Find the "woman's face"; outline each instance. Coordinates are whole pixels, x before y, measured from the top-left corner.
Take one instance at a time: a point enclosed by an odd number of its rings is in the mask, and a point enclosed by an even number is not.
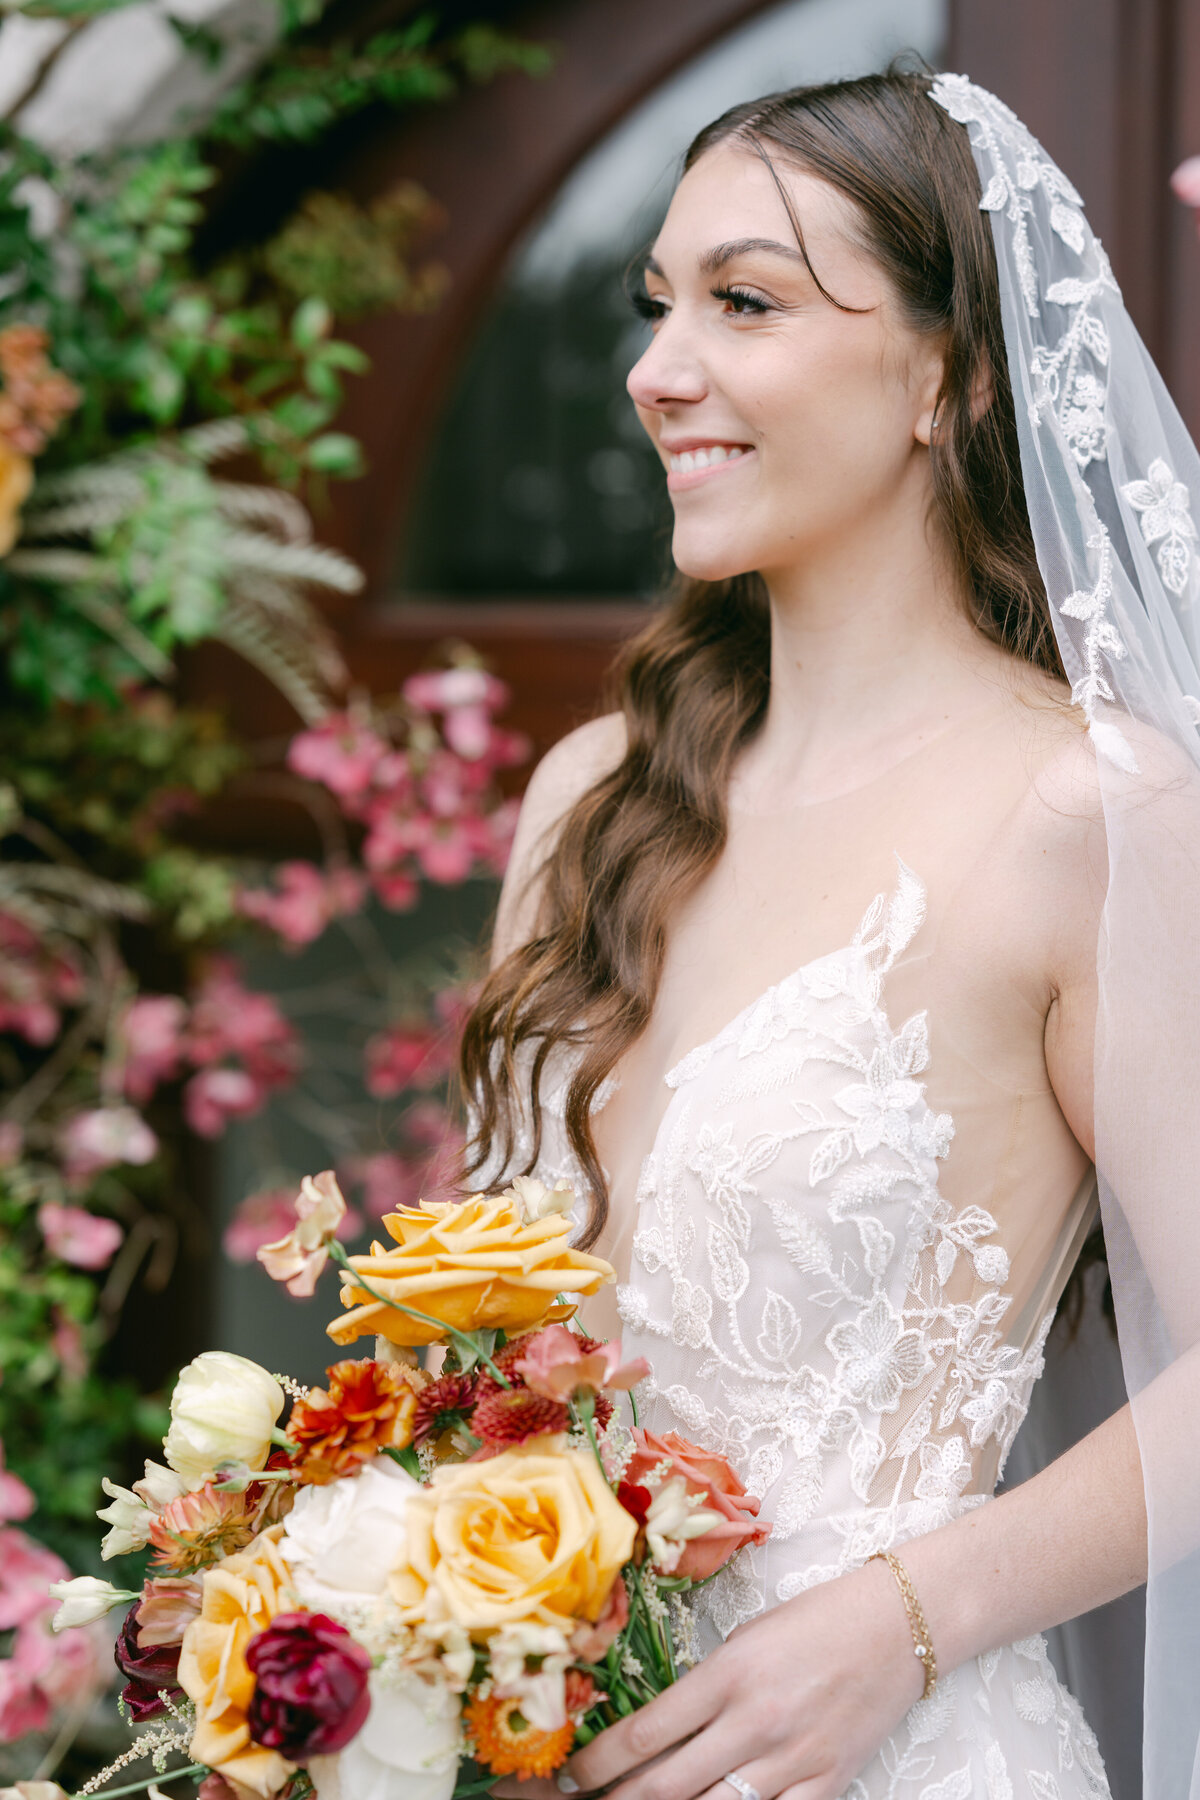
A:
[[[800,565],[897,505],[924,505],[930,483],[926,447],[941,371],[941,345],[903,324],[883,269],[861,245],[854,207],[828,183],[777,161],[813,264],[826,290],[854,312],[825,300],[808,273],[772,172],[756,154],[730,141],[707,151],[681,180],[647,266],[646,285],[654,320],[654,339],[629,375],[628,386],[640,419],[663,460],[675,515],[673,558],[682,572],[713,581],[757,569],[767,578]]]

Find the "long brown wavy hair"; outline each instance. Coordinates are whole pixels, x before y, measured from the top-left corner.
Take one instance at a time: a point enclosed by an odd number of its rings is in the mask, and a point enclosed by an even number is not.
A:
[[[596,1091],[647,1024],[655,1002],[671,920],[719,857],[727,839],[726,795],[732,766],[764,720],[770,680],[770,627],[766,592],[753,572],[717,583],[681,578],[654,620],[626,649],[617,668],[617,697],[627,725],[626,754],[569,810],[540,868],[536,932],[491,973],[468,1020],[462,1047],[462,1077],[476,1120],[465,1173],[502,1162],[509,1174],[532,1172],[541,1151],[540,1081],[547,1060],[559,1046],[574,1052],[565,1110],[568,1140],[593,1190],[584,1246],[594,1242],[607,1216],[607,1191],[589,1124]],[[793,90],[733,108],[702,131],[687,151],[685,171],[713,146],[732,140],[765,160],[775,176],[806,262],[802,233],[774,162],[819,176],[855,204],[868,247],[889,277],[908,325],[945,345],[938,432],[930,453],[935,523],[955,559],[964,602],[976,627],[1019,657],[1062,675],[1025,506],[992,239],[966,131],[928,98],[929,76],[892,70],[884,74]],[[523,1117],[533,1126],[522,1168],[514,1168]]]

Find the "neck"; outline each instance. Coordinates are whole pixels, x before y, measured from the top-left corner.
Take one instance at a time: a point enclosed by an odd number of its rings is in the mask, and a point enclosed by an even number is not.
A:
[[[896,531],[881,519],[807,550],[803,564],[765,573],[772,616],[771,686],[766,721],[740,771],[739,787],[776,800],[801,795],[849,772],[869,774],[979,708],[980,684],[1004,657],[967,619],[953,571],[929,543],[922,521],[910,507]]]

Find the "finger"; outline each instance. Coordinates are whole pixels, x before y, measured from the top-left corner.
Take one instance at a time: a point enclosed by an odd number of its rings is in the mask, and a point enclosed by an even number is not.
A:
[[[573,1755],[564,1766],[565,1773],[584,1792],[608,1786],[711,1723],[721,1710],[722,1698],[715,1680],[705,1678],[704,1668],[696,1668],[641,1709],[605,1730],[590,1744]]]
[[[739,1800],[728,1784],[714,1787],[726,1770],[740,1766],[741,1761],[752,1754],[752,1748],[744,1738],[718,1726],[712,1726],[694,1736],[651,1765],[640,1767],[612,1790],[609,1800],[670,1800],[693,1800],[712,1791],[714,1800]]]

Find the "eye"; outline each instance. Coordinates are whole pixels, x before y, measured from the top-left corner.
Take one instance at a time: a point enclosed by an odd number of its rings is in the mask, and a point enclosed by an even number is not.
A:
[[[668,309],[664,301],[651,295],[643,289],[636,289],[629,294],[628,298],[635,313],[644,320],[654,323],[662,320],[666,315]]]
[[[729,286],[717,286],[710,290],[713,298],[729,305],[735,316],[746,316],[756,314],[764,314],[772,309],[770,303],[761,296],[742,288]]]

